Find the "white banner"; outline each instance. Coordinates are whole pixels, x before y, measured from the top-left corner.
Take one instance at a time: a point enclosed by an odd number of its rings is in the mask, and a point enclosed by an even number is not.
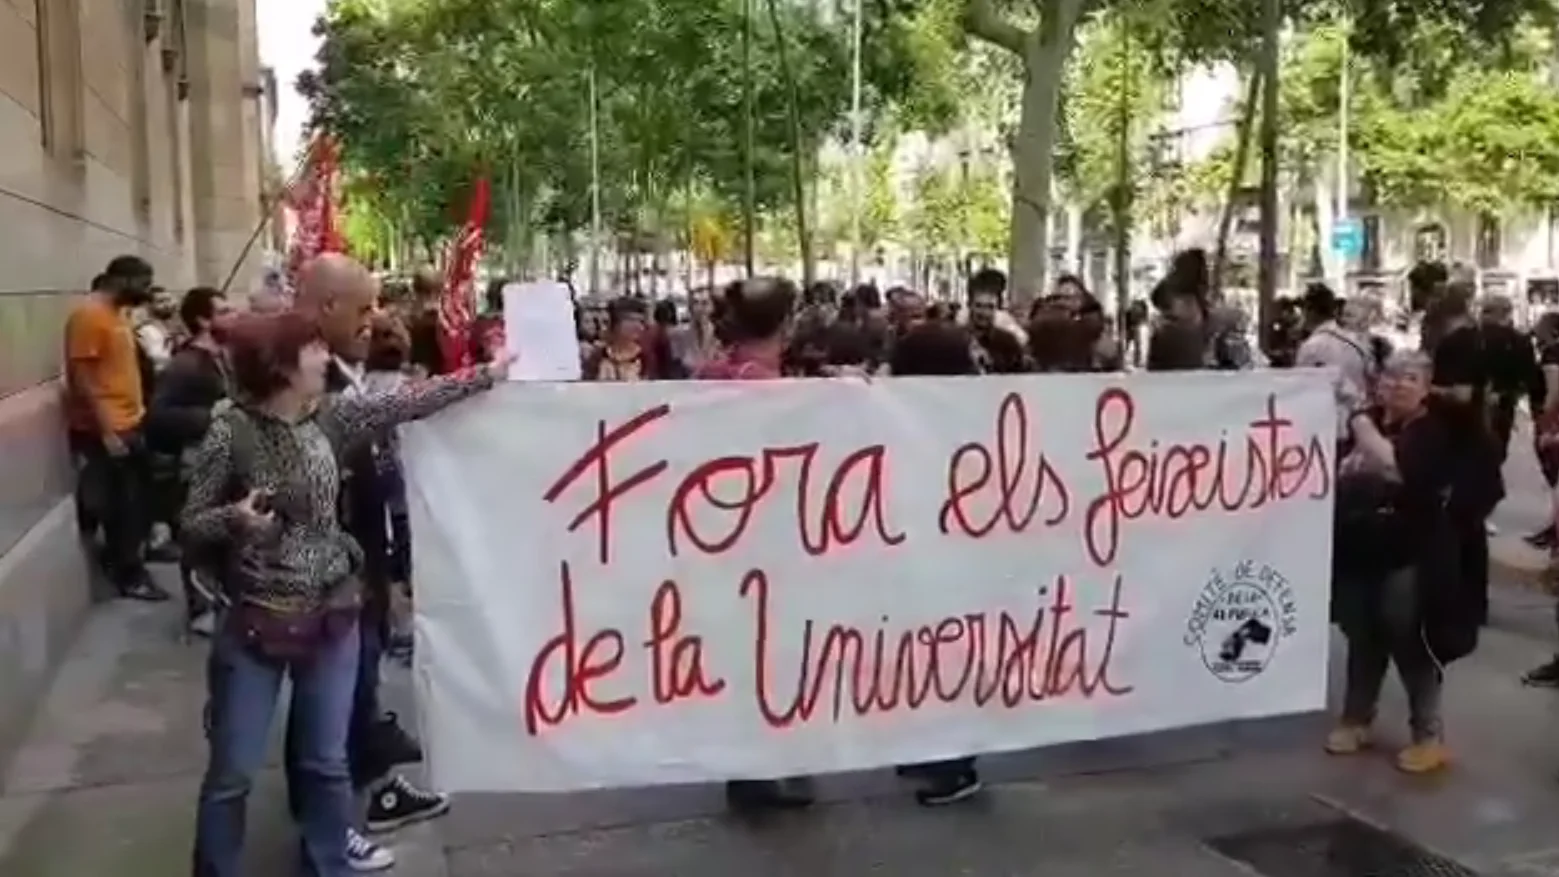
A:
[[[1319,710],[1325,706],[1335,413],[1329,381],[1323,372],[1263,373],[690,383],[512,385],[403,431],[412,520],[421,710],[435,785],[450,791],[553,791],[820,773],[1086,740],[1227,720]]]

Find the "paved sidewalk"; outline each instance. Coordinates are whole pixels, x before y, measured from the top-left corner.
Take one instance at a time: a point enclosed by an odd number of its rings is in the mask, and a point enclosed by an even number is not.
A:
[[[466,796],[446,819],[395,836],[399,877],[497,877],[501,875],[826,877],[886,873],[907,877],[957,875],[1136,875],[1210,877],[1251,873],[1213,852],[1204,840],[1249,830],[1316,825],[1350,811],[1493,876],[1559,875],[1559,842],[1552,829],[1559,812],[1559,693],[1522,688],[1517,676],[1552,651],[1552,608],[1527,591],[1503,591],[1497,605],[1496,624],[1476,656],[1451,668],[1447,708],[1450,739],[1461,758],[1454,772],[1438,779],[1399,776],[1382,755],[1341,761],[1319,754],[1323,717],[1108,742],[990,759],[986,771],[994,786],[984,800],[936,811],[920,809],[887,771],[825,779],[825,803],[807,812],[747,825],[725,816],[718,788],[696,787],[564,796]],[[205,754],[200,733],[201,649],[179,641],[172,608],[112,603],[96,610],[0,790],[0,873],[8,877],[166,877],[187,873],[195,789]],[[286,877],[292,849],[278,773],[273,766],[252,801],[251,875]],[[1400,697],[1391,683],[1383,732],[1400,740]],[[394,671],[394,697],[405,704],[407,673]]]
[[[1507,496],[1489,519],[1495,531],[1490,540],[1491,563],[1496,583],[1536,587],[1539,576],[1548,564],[1548,553],[1527,545],[1523,538],[1546,526],[1553,518],[1553,499],[1538,467],[1533,447],[1530,418],[1523,409],[1518,416],[1503,473]]]

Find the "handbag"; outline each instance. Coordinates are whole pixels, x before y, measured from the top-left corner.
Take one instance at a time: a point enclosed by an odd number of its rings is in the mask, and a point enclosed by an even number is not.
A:
[[[225,621],[230,632],[256,657],[277,664],[302,665],[311,662],[323,648],[347,633],[358,621],[360,610],[356,603],[349,606],[336,606],[301,612],[283,612],[253,603],[238,602],[228,612]]]

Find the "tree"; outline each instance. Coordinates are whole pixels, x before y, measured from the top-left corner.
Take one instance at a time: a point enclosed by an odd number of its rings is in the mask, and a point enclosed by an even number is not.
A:
[[[1176,81],[1166,61],[1152,52],[1142,27],[1114,12],[1096,17],[1079,29],[1077,54],[1070,66],[1065,85],[1059,137],[1063,144],[1055,172],[1068,199],[1086,211],[1108,205],[1118,186],[1121,167],[1120,140],[1123,130],[1128,136],[1127,150],[1133,165],[1145,158]]]
[[[1141,23],[1149,51],[1190,64],[1213,60],[1240,61],[1249,58],[1259,29],[1260,4],[1236,0],[964,0],[963,21],[968,33],[1012,55],[1023,65],[1019,120],[1013,143],[1014,176],[1010,263],[1014,287],[1020,299],[1042,288],[1047,265],[1052,162],[1058,135],[1058,100],[1079,27],[1107,8]],[[1444,25],[1479,46],[1503,41],[1526,15],[1546,9],[1547,0],[1439,0],[1433,3],[1404,3],[1386,0],[1288,0],[1290,26],[1300,29],[1333,17],[1345,2],[1354,25],[1354,49],[1359,55],[1393,65],[1411,57],[1413,47],[1406,37],[1429,25]]]
[[[750,22],[755,36],[751,72],[756,150],[752,157],[758,210],[793,210],[801,197],[795,165],[810,162],[822,141],[839,132],[849,101],[848,36],[824,20],[816,4],[777,3],[748,21],[738,0],[336,0],[321,23],[321,72],[299,83],[312,105],[316,125],[340,137],[347,167],[385,182],[380,198],[407,213],[418,237],[441,238],[461,219],[453,209],[476,173],[488,174],[499,193],[488,237],[524,252],[530,227],[549,229],[565,237],[587,224],[591,209],[587,85],[592,70],[597,84],[603,225],[642,231],[631,238],[663,244],[686,233],[678,207],[687,192],[731,206],[741,202],[748,178],[740,37]],[[871,39],[864,99],[874,115],[901,100],[926,121],[946,116],[954,103],[951,92],[929,77],[936,64],[914,53],[932,20],[921,15],[897,16],[873,3],[867,22]]]
[[[1376,107],[1359,133],[1361,170],[1379,204],[1403,207],[1455,206],[1491,215],[1507,208],[1545,207],[1559,198],[1559,97],[1533,70],[1462,70],[1442,98],[1413,113],[1372,100]]]

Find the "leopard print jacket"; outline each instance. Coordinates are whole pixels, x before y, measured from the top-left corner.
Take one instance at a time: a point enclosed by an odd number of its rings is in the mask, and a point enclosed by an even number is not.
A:
[[[250,406],[235,405],[217,413],[193,461],[189,493],[180,521],[185,545],[228,552],[224,585],[230,598],[285,612],[302,612],[347,605],[358,599],[355,573],[362,567],[362,550],[341,527],[338,509],[341,473],[340,459],[350,450],[401,423],[428,416],[453,403],[492,387],[495,379],[485,370],[413,383],[396,392],[373,395],[331,395],[312,415],[297,422],[285,422]],[[275,521],[265,533],[244,532],[234,503],[256,488],[268,492]]]

